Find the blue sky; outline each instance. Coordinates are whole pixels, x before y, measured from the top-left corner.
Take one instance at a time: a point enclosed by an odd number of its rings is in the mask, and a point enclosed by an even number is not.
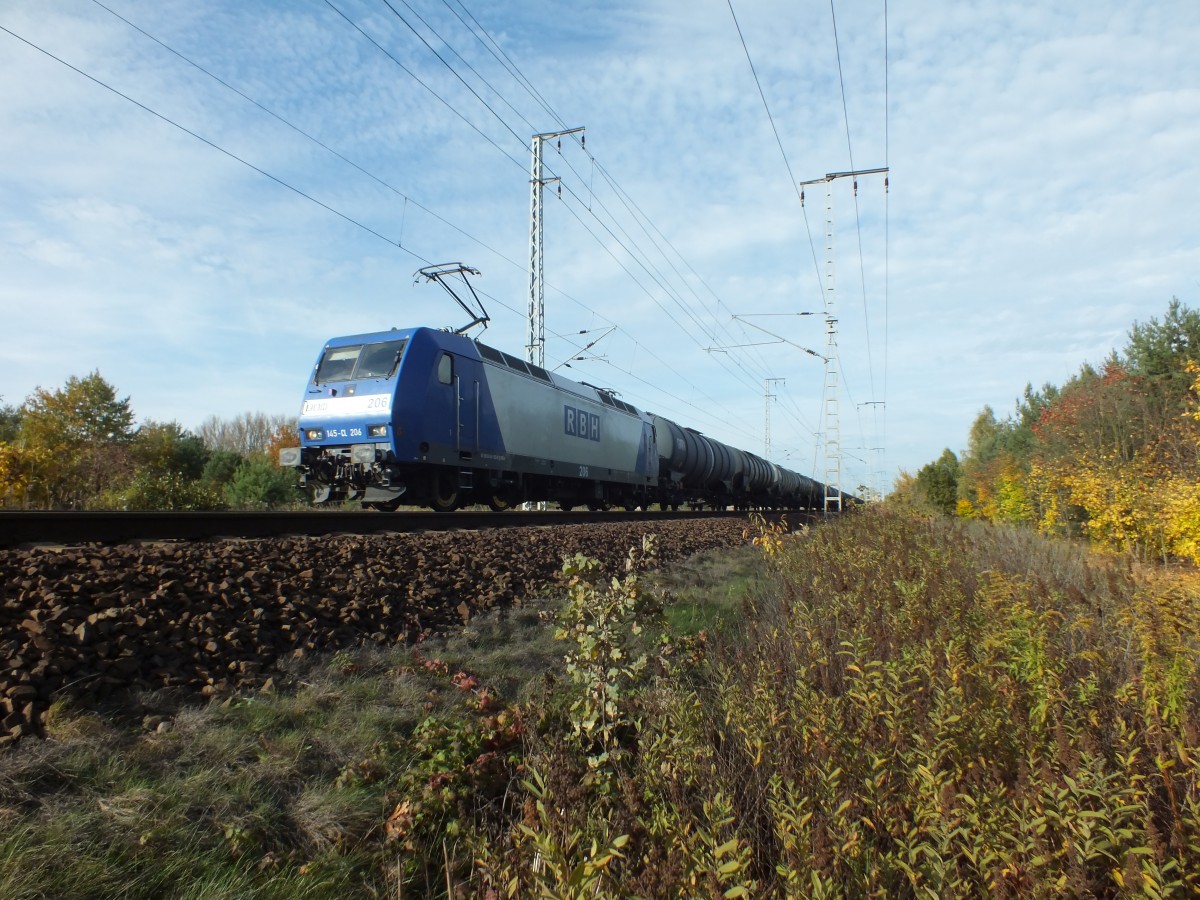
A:
[[[1172,297],[1200,306],[1200,3],[928,2],[888,8],[886,69],[883,3],[843,2],[828,2],[732,2],[775,124],[771,127],[726,0],[462,3],[448,0],[306,0],[292,3],[150,0],[5,0],[0,11],[0,296],[7,339],[0,343],[0,396],[7,404],[96,369],[128,396],[138,416],[196,426],[210,414],[295,413],[310,365],[327,337],[404,325],[463,325],[462,312],[434,285],[413,283],[417,267],[453,260],[474,266],[492,322],[483,340],[524,356],[529,256],[529,140],[532,133],[585,125],[586,151],[570,141],[546,151],[547,172],[563,179],[544,199],[547,363],[554,368],[613,325],[618,328],[561,373],[616,390],[628,401],[740,447],[763,452],[768,377],[772,459],[823,478],[824,365],[799,347],[825,352],[821,311],[832,298],[839,322],[843,484],[888,488],[896,475],[964,445],[971,420],[985,403],[1007,413],[1026,383],[1060,382],[1123,343],[1132,322],[1162,315]],[[807,186],[802,209],[791,182],[888,165],[889,192],[879,175]],[[14,33],[200,137],[187,133],[19,40]],[[491,40],[541,98],[537,99],[501,64]],[[832,211],[833,265],[827,265],[826,206]]]

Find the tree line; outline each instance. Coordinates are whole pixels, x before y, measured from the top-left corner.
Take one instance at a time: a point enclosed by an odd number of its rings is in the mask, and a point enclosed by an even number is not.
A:
[[[128,396],[123,397],[96,371],[84,377],[71,376],[61,388],[50,390],[38,387],[20,406],[0,405],[0,504],[3,508],[60,510],[91,509],[197,510],[275,508],[298,501],[295,470],[279,468],[275,463],[279,447],[298,445],[295,419],[249,412],[228,420],[211,415],[193,434],[175,421],[161,422],[148,419],[138,424]]]
[[[1125,348],[1113,351],[1100,367],[1087,364],[1061,387],[1046,383],[1039,391],[1027,386],[1013,413],[1001,419],[986,405],[971,426],[966,450],[959,456],[948,449],[913,476],[902,473],[894,492],[896,499],[949,515],[1030,526],[1044,533],[1086,537],[1102,548],[1134,552],[1145,558],[1187,557],[1200,564],[1200,314],[1173,298],[1163,319],[1133,324]]]

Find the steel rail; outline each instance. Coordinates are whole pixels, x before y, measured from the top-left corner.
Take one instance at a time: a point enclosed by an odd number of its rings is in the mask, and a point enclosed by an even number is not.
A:
[[[348,511],[213,511],[191,512],[117,511],[8,511],[0,511],[0,548],[37,544],[126,543],[140,541],[192,541],[225,538],[249,538],[307,535],[395,533],[610,523],[670,519],[744,516],[748,513],[718,510],[698,512],[686,511],[529,512],[512,510],[498,513],[461,510],[453,513]]]

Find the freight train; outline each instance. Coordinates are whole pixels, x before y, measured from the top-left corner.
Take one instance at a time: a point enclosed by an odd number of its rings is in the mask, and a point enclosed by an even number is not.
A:
[[[393,510],[402,504],[448,511],[470,504],[485,504],[498,511],[531,501],[555,503],[562,509],[648,508],[652,504],[739,509],[824,508],[825,485],[633,406],[609,390],[570,380],[456,332],[415,327],[333,338],[325,344],[310,376],[299,419],[300,446],[280,450],[280,465],[298,468],[302,482],[318,505],[357,499],[366,508]]]

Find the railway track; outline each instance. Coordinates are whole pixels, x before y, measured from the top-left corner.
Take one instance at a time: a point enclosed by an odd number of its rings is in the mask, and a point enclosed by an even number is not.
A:
[[[0,548],[37,544],[70,545],[92,543],[118,544],[136,541],[193,540],[339,534],[404,533],[518,527],[635,522],[651,520],[745,517],[748,513],[727,511],[547,512],[506,511],[502,513],[461,510],[453,513],[409,512],[272,511],[268,512],[0,511]],[[799,522],[812,513],[803,511],[791,513],[788,521]]]

